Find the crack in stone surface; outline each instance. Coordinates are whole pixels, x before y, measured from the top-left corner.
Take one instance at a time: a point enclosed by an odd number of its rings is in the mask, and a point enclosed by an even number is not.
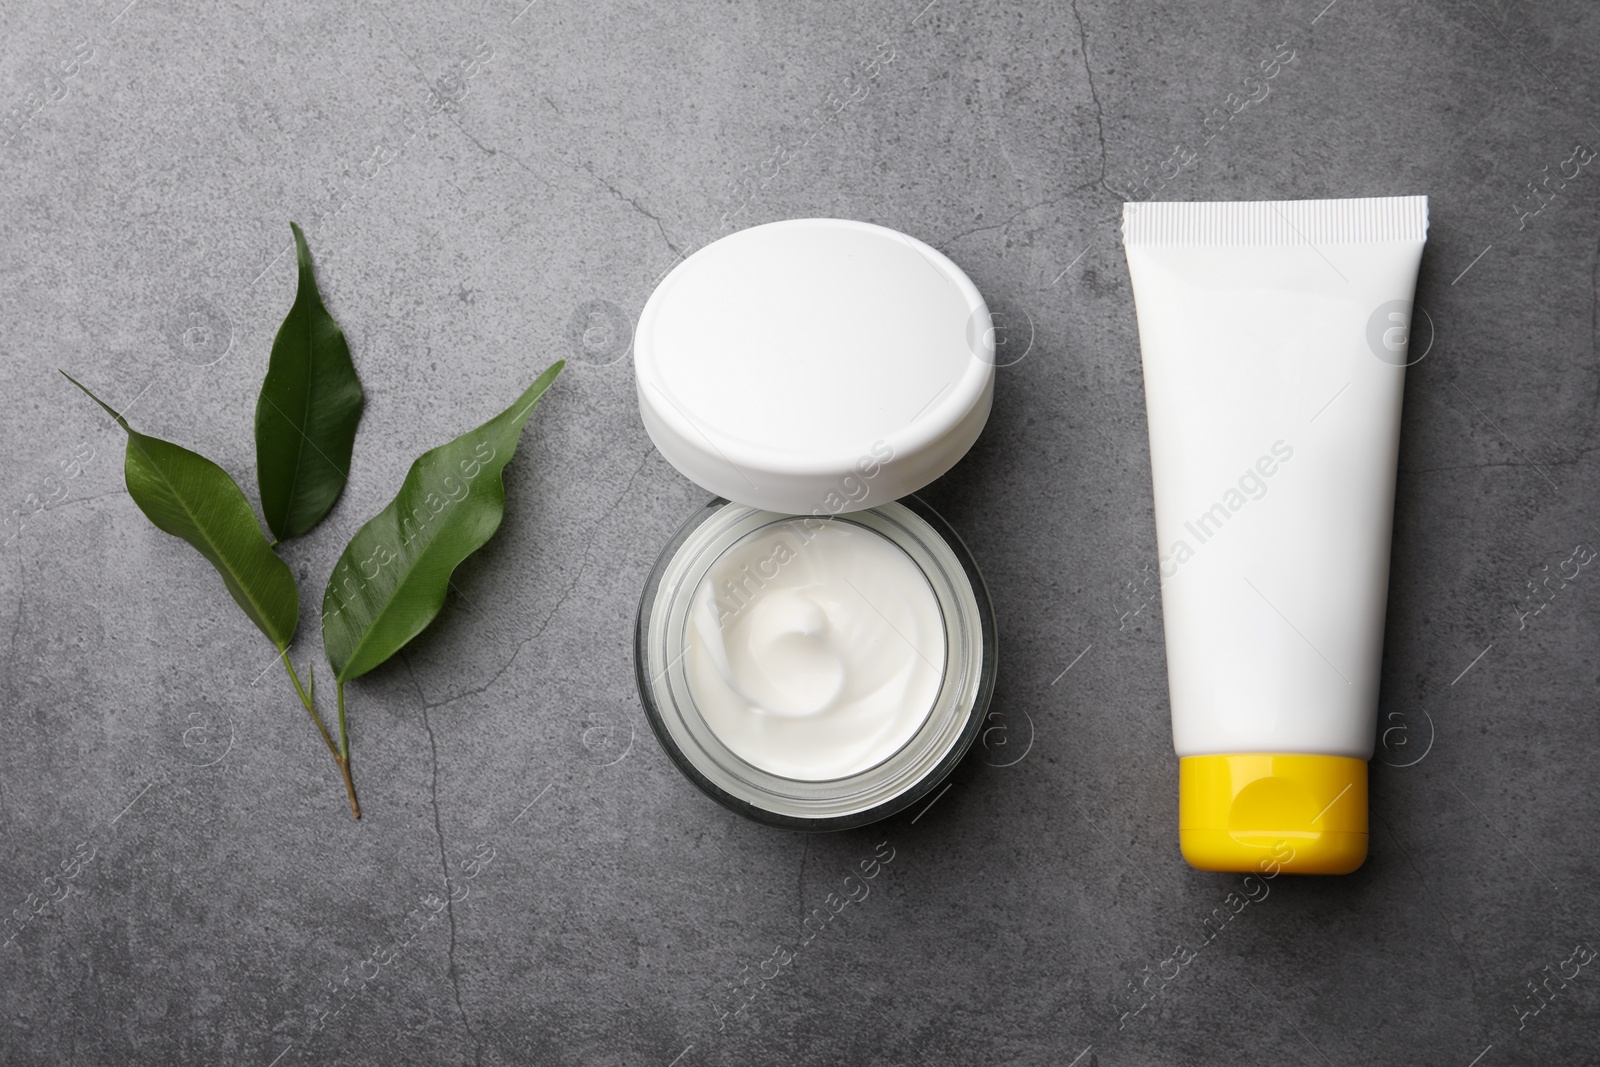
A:
[[[437,846],[445,883],[446,912],[450,935],[447,957],[447,974],[451,983],[455,1002],[462,1024],[474,1043],[474,1063],[481,1065],[483,1049],[482,1040],[468,1015],[463,1002],[456,955],[458,943],[458,930],[451,890],[451,880],[446,846],[439,806],[438,789],[438,747],[425,699],[422,708],[423,724],[429,740],[431,761],[430,799]],[[423,692],[408,659],[407,668],[420,699]]]
[[[622,490],[607,510],[593,522],[577,572],[572,580],[533,633],[519,643],[516,649],[503,665],[483,684],[433,703],[428,703],[424,697],[424,706],[429,709],[442,707],[485,692],[512,666],[529,645],[541,637],[555,616],[577,588],[587,569],[594,541],[603,525],[627,496],[654,451],[653,446],[647,449]]]
[[[581,166],[592,178],[619,199],[631,206],[639,213],[654,222],[668,248],[677,256],[681,258],[684,254],[668,235],[660,217],[643,207],[636,198],[628,196],[594,170],[588,163]]]
[[[556,188],[551,181],[514,153],[494,148],[485,144],[455,119],[448,108],[442,108],[440,113],[445,115],[447,122],[483,153],[492,157],[504,156],[537,180],[548,189]],[[386,13],[380,9],[379,13],[384,20],[397,49],[417,72],[424,88],[432,89],[433,85],[428,79],[427,73],[416,59],[401,45],[399,37]],[[535,267],[535,272],[543,276]]]
[[[1474,463],[1431,467],[1401,468],[1400,474],[1414,474],[1468,470],[1481,470],[1503,468],[1538,469],[1552,467],[1577,467],[1588,454],[1600,450],[1600,444],[1578,449],[1575,454],[1569,458],[1521,462],[1514,461]]]
[[[1102,105],[1098,97],[1087,49],[1087,36],[1077,0],[1071,0],[1071,7],[1077,26],[1084,69],[1095,112],[1100,159],[1100,172],[1098,183],[1105,191],[1123,200],[1128,199],[1125,195],[1118,192],[1109,185],[1106,181],[1108,156],[1104,130],[1104,118]]]
[[[799,906],[799,914],[802,930],[805,917],[804,890],[804,878],[811,845],[811,834],[805,834],[805,841],[797,876],[797,902]]]
[[[1591,269],[1591,352],[1600,358],[1600,243],[1597,243]],[[1597,381],[1591,411],[1594,416],[1600,416],[1600,381]],[[1600,430],[1600,419],[1592,419],[1590,424]]]
[[[941,240],[941,244],[948,245],[968,236],[995,230],[1002,230],[1024,215],[1062,202],[1082,191],[1102,186],[1102,181],[1092,180],[1073,187],[1060,196],[1050,198],[1020,209],[999,223],[983,225],[959,232]]]
[[[16,556],[17,590],[17,608],[10,643],[10,661],[13,669],[9,676],[16,678],[21,672],[15,670],[18,662],[18,643],[26,606],[26,593],[27,585],[24,564],[23,547],[19,539]],[[7,689],[15,697],[14,689]]]

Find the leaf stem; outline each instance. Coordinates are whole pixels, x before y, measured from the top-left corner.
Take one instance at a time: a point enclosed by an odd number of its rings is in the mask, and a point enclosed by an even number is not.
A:
[[[299,698],[335,759],[340,759],[340,754],[316,709],[313,701],[303,686],[287,653],[287,648],[280,650],[280,655]]]
[[[344,699],[344,682],[336,679],[337,704],[341,754],[347,761],[349,750]]]
[[[342,754],[335,756],[343,775],[354,818],[359,819],[361,815],[353,784],[349,764],[349,748],[344,699],[344,682],[336,678],[336,689],[340,743]]]
[[[348,758],[336,757],[336,762],[340,769],[347,792],[353,818],[359,820],[362,816],[355,791]]]
[[[300,700],[307,711],[338,766],[347,792],[353,818],[360,819],[361,814],[349,765],[348,740],[345,724],[342,683],[338,683],[339,725],[343,751],[334,741],[314,705],[314,666],[312,670],[312,689],[310,694],[301,683],[285,648],[280,650],[280,655]]]

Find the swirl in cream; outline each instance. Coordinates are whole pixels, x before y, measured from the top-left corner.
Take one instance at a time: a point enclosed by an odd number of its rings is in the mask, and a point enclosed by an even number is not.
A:
[[[945,666],[945,629],[938,598],[918,565],[900,548],[871,530],[851,522],[792,519],[767,525],[745,536],[721,555],[698,584],[685,638],[685,669],[690,691],[704,722],[735,755],[762,771],[792,779],[819,782],[846,777],[877,765],[903,747],[924,723],[939,693]]]

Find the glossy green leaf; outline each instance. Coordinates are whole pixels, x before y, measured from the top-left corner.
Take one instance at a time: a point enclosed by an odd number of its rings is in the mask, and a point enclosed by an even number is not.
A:
[[[282,651],[291,643],[298,621],[298,592],[289,566],[272,551],[251,507],[235,481],[219,465],[181,446],[133,431],[121,414],[101,401],[77,381],[66,376],[118,422],[129,435],[124,464],[127,489],[137,505],[158,528],[188,542],[212,563],[236,602],[269,639]]]
[[[560,361],[544,371],[510,407],[480,427],[422,455],[413,463],[395,500],[356,533],[335,566],[323,600],[324,649],[340,684],[376,668],[410,641],[436,617],[444,602],[451,574],[464,559],[488,541],[501,522],[504,511],[503,469],[513,454],[531,410],[565,365]]]
[[[318,525],[341,495],[347,479],[355,435],[363,407],[363,393],[343,333],[324,306],[316,286],[309,250],[300,227],[291,222],[297,252],[298,286],[296,297],[276,336],[257,405],[255,420],[258,483],[267,524],[280,541],[302,535]]]

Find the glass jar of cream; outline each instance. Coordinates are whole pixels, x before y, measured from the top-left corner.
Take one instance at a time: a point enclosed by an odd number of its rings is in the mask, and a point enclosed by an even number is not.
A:
[[[952,529],[913,493],[961,459],[988,418],[993,386],[993,334],[986,306],[967,276],[937,251],[892,229],[841,220],[797,220],[746,229],[705,247],[672,270],[647,302],[636,333],[635,364],[642,421],[665,458],[717,498],[693,515],[666,547],[645,585],[636,630],[636,669],[643,706],[660,743],[687,777],[714,799],[758,821],[793,829],[828,830],[864,825],[902,810],[937,787],[971,746],[986,716],[997,664],[994,616],[977,566]]]

